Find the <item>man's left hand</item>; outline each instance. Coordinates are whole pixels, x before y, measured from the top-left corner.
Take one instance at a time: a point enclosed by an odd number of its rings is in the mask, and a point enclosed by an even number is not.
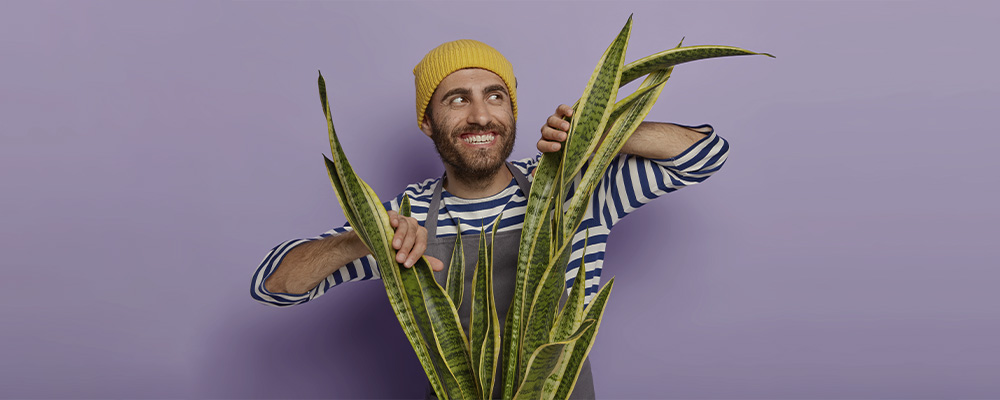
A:
[[[547,119],[546,123],[541,129],[541,138],[537,144],[538,151],[544,152],[553,152],[558,151],[561,147],[561,142],[565,141],[568,135],[570,124],[565,118],[571,117],[573,112],[572,108],[567,105],[563,104],[557,107],[556,112]]]

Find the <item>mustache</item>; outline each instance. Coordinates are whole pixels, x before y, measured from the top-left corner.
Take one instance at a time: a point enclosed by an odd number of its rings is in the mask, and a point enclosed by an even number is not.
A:
[[[465,133],[482,133],[493,132],[499,135],[508,131],[506,127],[496,122],[491,122],[486,125],[467,125],[453,129],[452,136],[459,136]]]

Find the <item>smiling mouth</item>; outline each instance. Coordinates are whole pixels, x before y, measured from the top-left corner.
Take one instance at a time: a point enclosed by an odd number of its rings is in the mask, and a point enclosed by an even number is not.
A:
[[[495,139],[496,135],[494,132],[486,132],[488,133],[474,134],[471,133],[467,134],[463,134],[461,137],[462,140],[468,143],[476,145],[488,144],[492,143]]]

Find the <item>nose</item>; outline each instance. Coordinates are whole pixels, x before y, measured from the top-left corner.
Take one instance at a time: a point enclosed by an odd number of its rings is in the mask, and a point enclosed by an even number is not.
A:
[[[485,102],[477,101],[470,104],[469,111],[467,118],[467,123],[474,125],[484,126],[489,124],[491,116]]]

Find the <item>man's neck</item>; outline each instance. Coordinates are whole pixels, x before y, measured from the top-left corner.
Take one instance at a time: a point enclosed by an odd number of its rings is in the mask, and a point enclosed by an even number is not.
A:
[[[480,180],[471,181],[461,179],[460,174],[456,174],[452,167],[448,165],[444,166],[447,172],[445,182],[443,182],[444,189],[455,196],[468,199],[485,198],[497,194],[506,188],[513,177],[505,163],[492,177]]]

